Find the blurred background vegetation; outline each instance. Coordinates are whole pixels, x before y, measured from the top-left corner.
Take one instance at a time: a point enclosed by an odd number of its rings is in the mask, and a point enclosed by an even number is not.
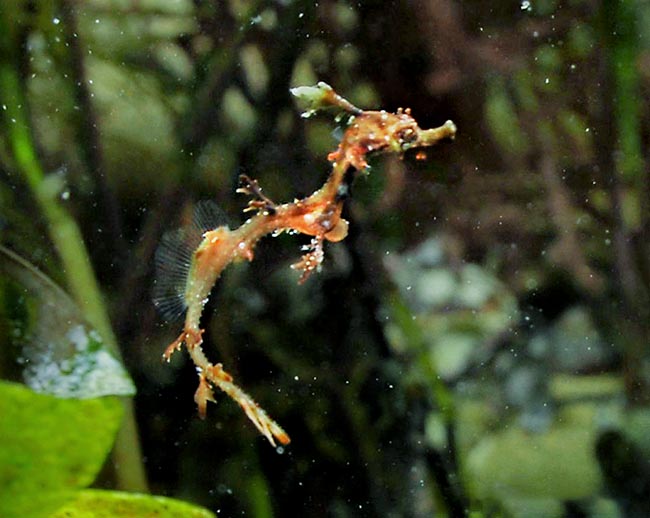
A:
[[[650,279],[648,181],[650,58],[650,2],[639,0],[541,0],[498,2],[435,0],[349,2],[342,0],[4,0],[0,9],[0,241],[67,289],[106,343],[122,360],[138,388],[113,454],[94,486],[145,491],[145,475],[151,492],[197,503],[223,516],[303,516],[650,517]],[[192,398],[197,380],[188,360],[179,353],[169,366],[159,359],[181,324],[162,323],[150,302],[154,252],[162,234],[182,223],[197,200],[214,199],[238,226],[246,200],[234,194],[239,173],[258,179],[271,199],[282,201],[308,195],[323,182],[330,168],[325,157],[337,144],[329,119],[301,120],[288,88],[323,80],[364,109],[410,107],[423,128],[452,119],[460,128],[456,142],[428,150],[426,160],[377,158],[370,175],[359,180],[346,210],[351,232],[345,241],[327,247],[323,272],[301,287],[289,266],[300,254],[301,237],[283,236],[260,243],[255,262],[231,267],[218,284],[204,318],[206,347],[292,436],[291,446],[277,451],[270,447],[232,402],[219,394],[205,421],[198,420]]]

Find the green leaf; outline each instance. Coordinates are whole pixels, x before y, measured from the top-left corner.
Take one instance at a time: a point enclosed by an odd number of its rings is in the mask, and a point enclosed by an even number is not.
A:
[[[517,110],[509,95],[506,83],[500,78],[493,78],[488,85],[488,92],[485,104],[485,116],[490,132],[496,143],[508,157],[522,157],[529,151],[528,139],[521,127]]]
[[[0,517],[5,518],[35,518],[47,516],[72,496],[73,489],[86,487],[94,480],[110,449],[122,416],[122,405],[118,398],[76,399],[62,399],[37,393],[19,384],[0,381],[0,480]]]
[[[574,426],[557,426],[543,434],[530,434],[522,430],[514,429],[486,437],[469,453],[467,460],[467,473],[471,473],[476,492],[481,497],[494,497],[506,499],[523,497],[546,498],[553,498],[561,500],[576,500],[593,496],[599,489],[601,482],[600,474],[594,451],[595,434],[593,429],[580,425]]]
[[[0,247],[0,376],[17,381],[21,380],[36,392],[68,398],[92,398],[107,395],[132,395],[135,391],[132,381],[118,360],[112,356],[99,335],[85,323],[78,308],[65,292],[37,269],[10,251]]]
[[[77,493],[76,498],[57,511],[51,518],[168,518],[214,518],[214,514],[207,510],[184,502],[168,498],[147,495],[97,490],[85,490]]]

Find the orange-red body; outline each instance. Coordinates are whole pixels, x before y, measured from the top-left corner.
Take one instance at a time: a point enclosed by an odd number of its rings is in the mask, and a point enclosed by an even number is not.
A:
[[[332,163],[332,172],[323,186],[308,197],[277,206],[262,194],[256,181],[245,178],[246,184],[239,191],[256,196],[249,204],[249,210],[257,210],[256,214],[237,229],[231,230],[223,226],[204,232],[202,241],[194,253],[183,295],[187,310],[183,332],[167,349],[164,355],[166,359],[184,344],[197,367],[200,381],[195,397],[200,413],[204,415],[207,401],[213,401],[212,387],[216,386],[237,401],[260,431],[273,444],[277,441],[286,445],[290,438],[249,396],[233,383],[232,377],[222,369],[221,364],[212,364],[203,353],[200,323],[201,314],[213,286],[223,270],[232,262],[238,260],[253,260],[255,244],[266,234],[289,230],[312,236],[312,242],[306,253],[293,267],[302,272],[301,282],[320,266],[323,259],[323,241],[336,242],[346,238],[349,223],[340,216],[348,190],[349,170],[362,171],[367,168],[367,154],[373,152],[392,152],[401,153],[412,147],[423,147],[433,145],[443,138],[455,136],[455,126],[449,121],[443,126],[430,130],[421,130],[408,110],[398,110],[396,114],[380,111],[362,111],[340,97],[329,87],[321,83],[312,89],[321,94],[320,107],[334,106],[351,114],[349,124],[337,149],[327,157]]]

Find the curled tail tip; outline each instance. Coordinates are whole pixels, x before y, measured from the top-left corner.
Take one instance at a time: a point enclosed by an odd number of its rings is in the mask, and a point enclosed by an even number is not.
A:
[[[286,446],[290,444],[291,440],[288,434],[283,430],[278,430],[280,431],[275,431],[274,435],[275,437],[282,446]]]

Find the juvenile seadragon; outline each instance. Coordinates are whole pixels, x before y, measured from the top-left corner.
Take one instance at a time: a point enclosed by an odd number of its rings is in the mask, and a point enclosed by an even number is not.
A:
[[[409,109],[398,109],[396,113],[361,110],[340,96],[328,85],[322,82],[315,86],[292,89],[292,94],[310,104],[310,109],[302,115],[307,117],[320,110],[330,108],[338,111],[339,120],[346,118],[346,128],[337,149],[328,155],[328,159],[332,164],[331,173],[322,187],[309,196],[289,203],[277,204],[264,195],[257,182],[242,174],[238,192],[252,196],[244,212],[252,211],[256,213],[238,228],[231,230],[225,223],[225,218],[210,204],[201,203],[196,206],[192,227],[165,235],[156,255],[156,283],[153,302],[168,316],[186,311],[183,331],[167,348],[163,355],[165,361],[184,344],[197,369],[200,383],[194,397],[200,414],[205,417],[207,401],[214,401],[213,387],[219,388],[237,402],[262,434],[274,445],[276,440],[284,446],[290,442],[289,436],[252,398],[234,383],[232,376],[225,371],[221,363],[211,363],[202,347],[201,315],[215,282],[230,263],[242,260],[253,261],[255,244],[265,235],[285,231],[298,232],[312,237],[310,244],[304,247],[305,255],[291,267],[301,272],[299,283],[303,282],[320,267],[324,257],[323,247],[324,241],[337,242],[343,240],[348,233],[348,221],[341,217],[343,205],[348,196],[349,184],[356,173],[368,169],[367,154],[389,152],[401,154],[410,149],[431,146],[446,138],[454,138],[456,131],[454,123],[449,121],[437,128],[422,130],[412,116]]]

